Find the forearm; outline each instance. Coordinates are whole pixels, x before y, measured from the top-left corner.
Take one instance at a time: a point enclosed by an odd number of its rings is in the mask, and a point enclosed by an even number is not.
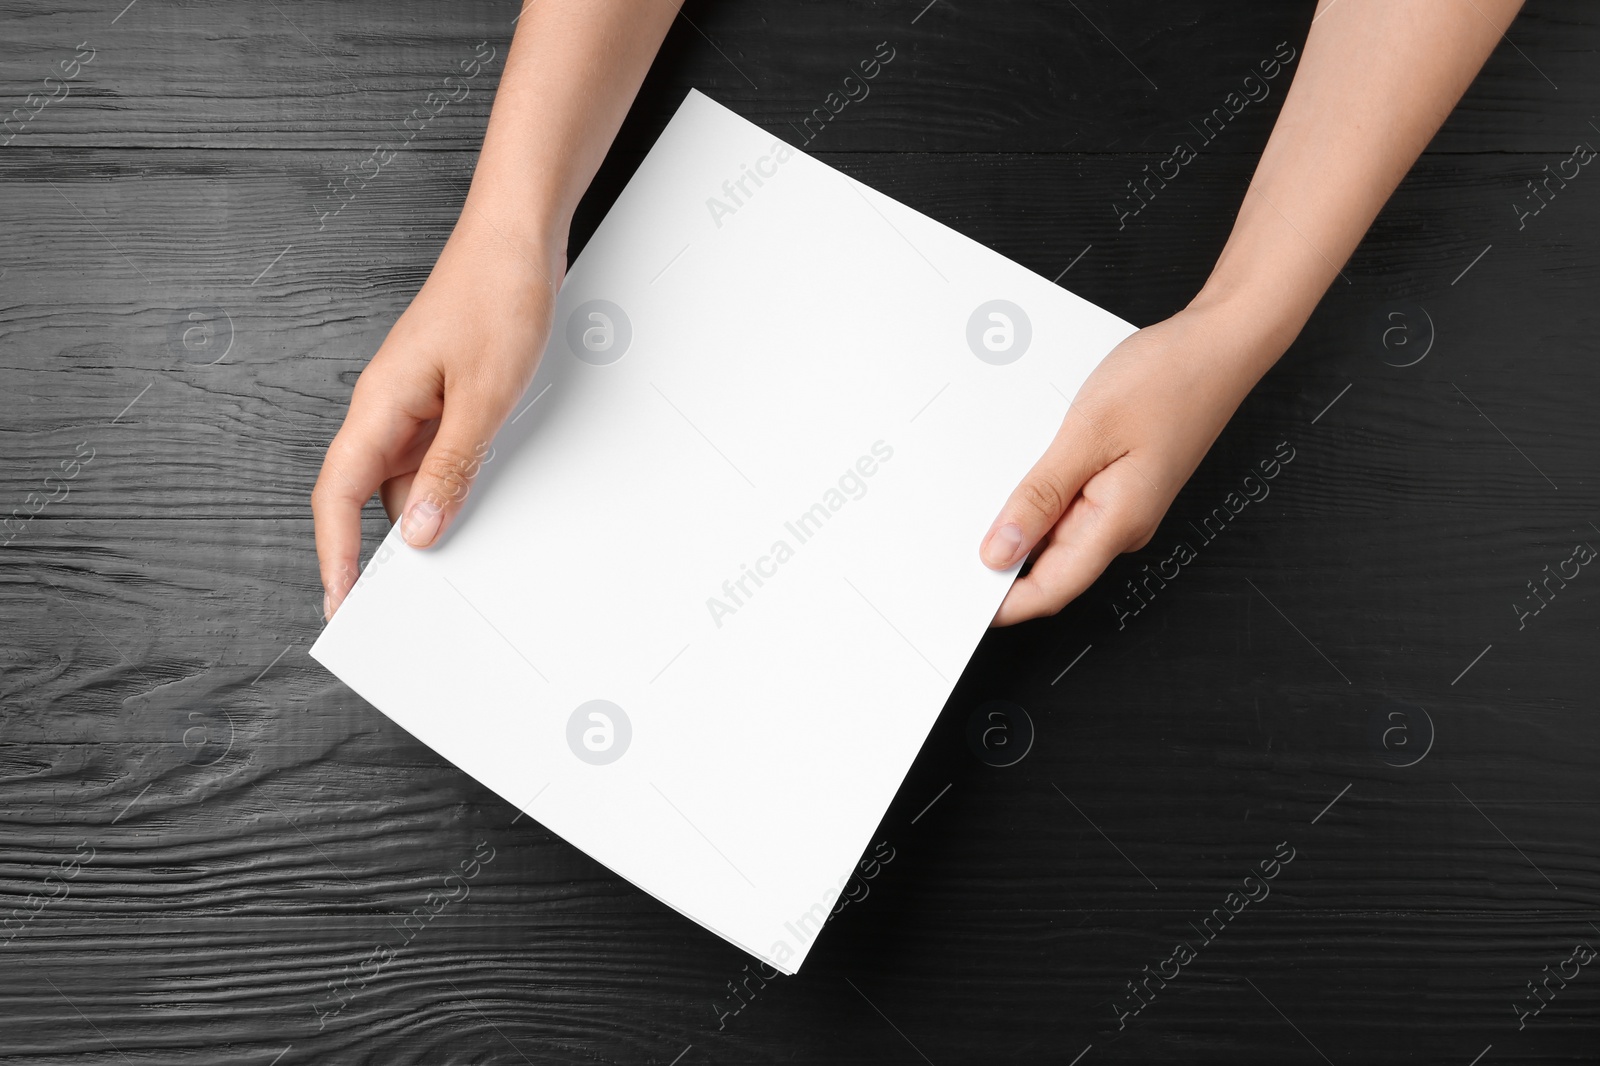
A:
[[[607,152],[678,9],[678,0],[527,0],[508,55],[462,220],[482,223],[523,251],[563,250],[573,211]]]
[[[1298,70],[1225,247],[1195,306],[1222,308],[1253,325],[1256,342],[1241,354],[1240,371],[1250,386],[1291,343],[1376,216],[1459,99],[1521,6],[1520,0],[1321,0]]]

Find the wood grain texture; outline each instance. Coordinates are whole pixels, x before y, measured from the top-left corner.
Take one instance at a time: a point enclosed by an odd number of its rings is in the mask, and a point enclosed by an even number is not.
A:
[[[1600,180],[1586,173],[1522,229],[1512,208],[1528,180],[1593,132],[1600,20],[1590,6],[1535,0],[1351,261],[1299,341],[1245,403],[1153,538],[1057,618],[989,635],[876,835],[895,853],[823,935],[802,976],[759,984],[741,954],[627,885],[461,774],[337,683],[305,654],[320,622],[307,493],[356,374],[431,267],[469,179],[498,61],[341,212],[325,220],[326,191],[486,40],[502,53],[516,4],[284,0],[228,8],[160,0],[70,3],[0,6],[0,95],[15,106],[84,40],[96,49],[71,88],[0,148],[0,519],[0,843],[0,1061],[22,1064],[998,1063],[1591,1062],[1600,1040],[1600,970],[1588,965],[1519,1029],[1533,982],[1600,937],[1594,645],[1600,610],[1587,568],[1526,619],[1527,585],[1600,535],[1595,486]],[[1182,307],[1209,270],[1282,92],[1250,107],[1150,205],[1118,226],[1126,187],[1281,41],[1302,39],[1310,5],[752,3],[689,6],[578,219],[576,251],[690,85],[788,139],[855,62],[888,39],[897,57],[807,150],[1137,323]],[[967,744],[968,716],[990,698],[1024,705],[1037,735],[1016,766],[985,766]],[[1194,930],[1283,843],[1296,857],[1213,939]],[[1199,528],[1284,441],[1295,451],[1259,498],[1209,534]],[[1182,940],[1197,954],[1133,1016],[1130,987]],[[1177,577],[1129,592],[1182,541],[1197,553]],[[491,851],[458,899],[443,878]]]
[[[1311,19],[1311,4],[1078,4],[927,2],[816,0],[799,5],[751,0],[741,3],[693,3],[676,25],[621,144],[643,151],[689,87],[701,88],[780,136],[803,121],[882,40],[896,53],[865,99],[841,112],[826,133],[831,150],[1086,152],[1170,147],[1168,137],[1185,135],[1285,41],[1298,48]],[[0,67],[0,94],[21,99],[84,41],[97,51],[77,79],[83,87],[46,108],[19,139],[48,146],[356,149],[394,135],[404,117],[486,40],[502,55],[520,5],[513,0],[463,0],[444,13],[426,0],[373,5],[349,0],[276,0],[217,12],[188,0],[143,0],[112,23],[121,6],[66,0],[42,11],[14,1],[6,7],[10,46]],[[1571,0],[1535,0],[1496,56],[1437,146],[1447,151],[1571,149],[1600,92],[1584,8]],[[487,117],[498,60],[472,81],[473,91],[430,126],[418,147],[476,150]],[[1270,126],[1269,112],[1248,106],[1216,147],[1233,153],[1257,152]],[[1281,101],[1282,79],[1276,79],[1269,100]]]
[[[0,188],[16,212],[5,305],[0,308],[0,388],[22,401],[7,419],[9,463],[0,469],[0,499],[22,500],[83,443],[94,459],[41,517],[303,516],[322,454],[360,369],[420,284],[455,218],[467,157],[439,154],[372,183],[345,214],[318,233],[313,208],[318,162],[312,153],[236,153],[202,170],[172,164],[168,152],[24,150],[0,160]],[[1402,188],[1300,341],[1264,387],[1330,396],[1354,378],[1376,376],[1385,384],[1355,398],[1392,424],[1344,455],[1355,469],[1391,466],[1400,434],[1424,465],[1461,446],[1498,454],[1497,434],[1458,441],[1455,406],[1481,399],[1513,440],[1547,451],[1553,479],[1586,477],[1589,455],[1573,444],[1589,430],[1576,415],[1589,379],[1581,352],[1594,352],[1597,315],[1577,294],[1594,289],[1600,271],[1583,237],[1600,226],[1600,199],[1575,188],[1519,233],[1511,206],[1521,182],[1539,171],[1544,155],[1427,158]],[[1137,323],[1155,321],[1181,306],[1206,278],[1248,177],[1248,159],[1203,159],[1119,230],[1118,187],[1152,158],[1130,154],[1075,158],[977,155],[825,154],[821,157],[1050,278],[1074,264],[1061,283]],[[1383,346],[1391,312],[1409,308],[1419,351],[1426,307],[1438,332],[1438,355],[1409,368]],[[1493,390],[1517,371],[1509,349],[1541,362],[1525,417],[1497,402]],[[1539,296],[1482,322],[1466,317],[1473,303],[1518,278]],[[1495,246],[1456,287],[1449,282],[1490,243]]]

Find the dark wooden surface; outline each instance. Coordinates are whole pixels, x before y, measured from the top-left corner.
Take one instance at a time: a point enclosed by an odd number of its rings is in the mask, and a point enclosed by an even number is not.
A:
[[[895,854],[833,923],[799,976],[732,998],[747,958],[619,880],[467,779],[348,692],[305,655],[320,623],[307,493],[355,376],[429,268],[461,202],[500,60],[322,230],[326,185],[353,169],[485,39],[504,56],[514,2],[277,0],[246,4],[0,3],[0,96],[14,108],[85,41],[95,52],[69,88],[0,148],[0,514],[57,496],[0,549],[0,916],[21,908],[0,942],[0,1061],[19,1064],[572,1063],[1592,1063],[1600,1052],[1600,961],[1580,970],[1520,1031],[1515,1007],[1582,942],[1600,948],[1600,724],[1594,703],[1600,574],[1586,568],[1519,630],[1526,585],[1600,537],[1596,491],[1600,173],[1588,168],[1519,231],[1524,182],[1600,136],[1600,13],[1578,1],[1534,0],[1288,355],[1248,400],[1154,538],[1058,618],[989,636],[879,831]],[[897,58],[809,147],[830,162],[1037,270],[1080,293],[1141,324],[1179,308],[1205,277],[1289,79],[1286,73],[1120,232],[1112,204],[1282,41],[1303,41],[1308,3],[693,3],[677,26],[579,220],[579,244],[690,85],[785,137],[882,40]],[[1023,705],[1038,734],[1022,762],[990,767],[967,744],[967,718],[991,698]],[[1284,440],[1296,456],[1213,543],[1189,530]],[[1210,943],[1191,929],[1286,841],[1296,858]],[[1123,583],[1184,539],[1199,557],[1119,630]],[[1198,956],[1120,1030],[1114,1005],[1181,940]],[[400,929],[460,861],[494,849],[470,889],[405,942]],[[381,948],[403,945],[335,1016],[329,991]],[[210,327],[211,348],[186,350],[181,330]],[[93,449],[65,487],[43,479]]]

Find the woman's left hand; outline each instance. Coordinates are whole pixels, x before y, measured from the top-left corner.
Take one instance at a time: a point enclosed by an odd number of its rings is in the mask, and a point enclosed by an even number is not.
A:
[[[1070,407],[1053,442],[1010,497],[979,547],[985,565],[1003,571],[1034,553],[1031,569],[1014,583],[991,624],[1001,626],[1056,613],[1091,585],[1117,554],[1138,550],[1149,542],[1166,511],[1259,375],[1282,353],[1255,330],[1241,327],[1241,316],[1229,307],[1192,305],[1173,317],[1138,331],[1120,343],[1090,375]]]

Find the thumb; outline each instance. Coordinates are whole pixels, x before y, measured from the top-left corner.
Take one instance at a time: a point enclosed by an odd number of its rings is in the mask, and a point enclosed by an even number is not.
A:
[[[1070,409],[1051,444],[1007,500],[980,547],[981,560],[991,569],[1005,570],[1020,563],[1059,520],[1087,480],[1107,465],[1110,458],[1103,443],[1097,441],[1087,417]]]
[[[464,394],[459,389],[447,396],[437,433],[423,458],[412,481],[400,520],[402,538],[414,548],[426,548],[438,540],[464,502],[490,448],[494,436],[508,414],[511,402],[484,393]]]

